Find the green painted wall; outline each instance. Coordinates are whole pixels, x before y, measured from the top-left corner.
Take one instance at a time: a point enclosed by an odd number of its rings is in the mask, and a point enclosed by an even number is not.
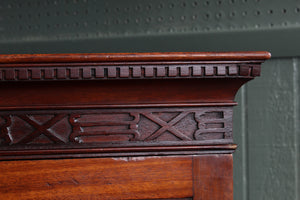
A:
[[[234,191],[235,200],[300,200],[299,172],[300,152],[299,106],[300,46],[300,0],[140,0],[21,0],[0,0],[0,53],[4,54],[17,53],[71,53],[104,52],[191,51],[232,51],[265,50],[272,52],[273,58],[264,64],[261,77],[250,82],[240,90],[236,98],[239,104],[235,109],[234,116],[234,132],[235,142],[240,145],[234,156]]]
[[[234,193],[235,199],[252,200],[258,199],[275,200],[286,199],[299,200],[300,194],[299,181],[300,141],[299,117],[300,111],[299,107],[300,65],[300,58],[275,58],[268,61],[263,65],[262,72],[262,76],[249,83],[240,90],[236,98],[240,105],[235,108],[234,117],[234,132],[235,142],[240,145],[234,156]]]
[[[0,0],[0,53],[51,53],[90,52],[177,51],[215,51],[266,50],[271,51],[273,56],[299,56],[300,45],[295,45],[295,41],[300,40],[300,0],[159,0]]]

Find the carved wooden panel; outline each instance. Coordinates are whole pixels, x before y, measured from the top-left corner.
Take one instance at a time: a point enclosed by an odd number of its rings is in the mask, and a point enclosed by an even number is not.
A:
[[[232,154],[236,148],[232,134],[232,107],[237,104],[233,100],[237,91],[242,85],[260,74],[260,64],[271,55],[267,52],[181,53],[172,53],[63,54],[9,55],[0,55],[0,172],[0,196],[16,199],[30,198],[35,199],[172,199],[214,200],[219,199],[232,200]]]
[[[35,64],[17,66],[19,65],[15,64],[13,69],[3,64],[0,69],[0,81],[15,81],[38,80],[86,80],[109,79],[145,79],[178,78],[197,78],[201,77],[212,78],[233,77],[237,77],[241,76],[246,77],[254,77],[260,75],[260,65],[255,63],[249,64],[216,63],[208,64],[210,63],[196,64],[198,63],[181,64],[171,63],[167,65],[161,64],[156,64],[148,65],[135,63],[131,65],[126,64],[113,66],[103,66],[100,63],[94,66],[90,64],[62,66],[58,64],[53,64],[50,66],[41,64],[34,67]]]
[[[123,142],[127,143],[134,142],[149,142],[182,141],[212,142],[220,141],[218,142],[232,140],[232,107],[196,107],[194,108],[163,108],[157,109],[153,108],[135,109],[108,109],[80,110],[32,111],[24,113],[23,111],[0,112],[1,140],[1,146],[9,145],[52,144],[93,143],[106,143]]]

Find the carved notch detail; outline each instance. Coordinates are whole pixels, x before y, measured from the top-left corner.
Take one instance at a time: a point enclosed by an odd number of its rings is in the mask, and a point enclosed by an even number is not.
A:
[[[165,78],[181,78],[222,77],[254,77],[260,75],[260,64],[227,64],[223,63],[213,64],[199,64],[163,65],[138,65],[102,66],[84,66],[41,66],[15,66],[14,69],[3,67],[0,70],[0,81],[11,81],[46,80],[84,80],[119,79],[142,79]]]

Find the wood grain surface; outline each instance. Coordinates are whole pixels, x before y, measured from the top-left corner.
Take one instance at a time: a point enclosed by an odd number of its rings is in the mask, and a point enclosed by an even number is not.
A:
[[[20,54],[0,55],[0,63],[22,63],[55,62],[94,62],[117,61],[121,62],[128,61],[172,61],[201,60],[258,60],[262,60],[269,59],[272,55],[268,52],[262,51],[252,52],[193,52],[172,52],[162,53],[158,52],[150,53],[107,53],[69,54]]]
[[[231,154],[224,155],[220,154],[218,155],[211,155],[195,156],[193,159],[193,168],[194,190],[194,200],[233,200],[233,160]]]
[[[104,200],[109,199],[148,199],[183,198],[192,197],[193,193],[192,166],[192,157],[159,157],[153,158],[138,157],[132,158],[124,157],[122,158],[108,158],[61,160],[14,161],[4,162],[0,162],[0,193],[1,199],[13,200],[20,199],[100,199]]]
[[[197,80],[149,80],[113,81],[108,81],[104,82],[100,81],[56,82],[27,82],[20,84],[17,82],[12,82],[1,85],[0,89],[2,98],[0,100],[0,107],[18,108],[27,107],[35,108],[39,109],[39,105],[44,108],[49,105],[50,108],[59,107],[75,106],[95,105],[122,105],[159,104],[206,103],[214,102],[215,103],[233,103],[234,96],[239,87],[249,79],[243,79],[227,80],[223,79],[219,80],[212,79],[206,80],[201,79]]]
[[[103,200],[130,199],[169,199],[220,200],[232,200],[232,154],[214,154],[212,155],[189,156],[147,157],[129,157],[107,158],[75,159],[23,161],[4,161],[0,162],[0,192],[1,198],[10,200],[21,199],[19,200],[32,199],[99,199]]]

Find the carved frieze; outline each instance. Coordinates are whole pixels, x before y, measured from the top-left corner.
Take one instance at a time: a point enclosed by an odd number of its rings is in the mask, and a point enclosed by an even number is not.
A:
[[[136,142],[145,143],[178,142],[184,142],[188,141],[201,143],[202,142],[215,144],[224,141],[232,140],[232,107],[199,107],[195,108],[163,108],[157,109],[153,108],[127,109],[104,109],[86,110],[34,111],[26,111],[0,112],[0,146],[31,145],[62,144],[67,145],[78,144],[87,144],[96,143],[103,144],[124,143],[128,144]]]

